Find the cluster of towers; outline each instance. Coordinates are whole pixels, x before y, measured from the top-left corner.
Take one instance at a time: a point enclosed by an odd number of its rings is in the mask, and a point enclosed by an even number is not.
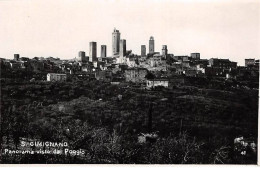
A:
[[[154,53],[154,46],[155,48],[154,42],[154,38],[155,37],[151,36],[149,42],[149,53]],[[141,55],[142,57],[146,56],[146,46],[145,45],[141,45]]]
[[[89,57],[87,57],[85,52],[83,51],[79,51],[79,56],[78,54],[79,59],[78,60],[82,62],[91,61],[89,62],[97,61],[97,43],[95,42],[90,42],[89,45]],[[106,45],[101,45],[101,57],[107,57],[107,50]]]
[[[155,52],[155,41],[153,36],[151,36],[149,40],[149,53],[152,54]],[[168,52],[167,45],[163,45],[162,48],[162,54],[163,56],[167,56]],[[141,45],[141,55],[142,57],[146,56],[146,47],[145,45]]]
[[[119,30],[114,29],[113,33],[112,34],[112,54],[113,56],[117,56],[119,55],[121,57],[125,56],[126,52],[126,40],[124,39],[120,39],[120,34]]]
[[[120,39],[120,32],[115,27],[114,30],[112,34],[112,56],[116,56],[123,57],[126,55],[126,40],[124,39]],[[84,51],[80,51],[79,54],[79,60],[83,62],[84,61],[91,61],[89,62],[97,61],[97,43],[95,42],[90,42],[89,45],[89,57],[87,57]],[[149,49],[148,53],[152,54],[153,53],[155,52],[155,41],[153,36],[151,36],[149,40]],[[107,49],[106,45],[101,45],[101,57],[107,57]],[[141,55],[142,57],[146,56],[146,47],[145,45],[141,45]],[[162,55],[164,55],[166,56],[168,52],[167,47],[166,45],[163,45],[162,50]]]

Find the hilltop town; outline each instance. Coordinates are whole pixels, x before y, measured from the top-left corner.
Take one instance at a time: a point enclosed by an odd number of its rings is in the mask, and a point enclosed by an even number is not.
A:
[[[127,50],[126,39],[121,39],[119,30],[114,29],[112,35],[112,55],[107,57],[107,45],[101,45],[101,56],[97,56],[97,42],[89,42],[89,55],[84,51],[79,51],[78,56],[69,60],[64,60],[52,57],[35,57],[31,59],[27,57],[20,57],[20,54],[15,54],[12,60],[1,58],[1,81],[6,81],[14,79],[19,79],[25,81],[71,81],[95,79],[113,83],[128,82],[142,84],[148,88],[159,86],[168,88],[175,85],[184,84],[185,80],[190,77],[213,77],[228,80],[236,80],[242,82],[243,87],[254,88],[258,88],[259,63],[259,59],[245,59],[245,66],[237,66],[237,62],[231,61],[227,59],[212,58],[208,59],[201,59],[200,53],[192,53],[188,56],[178,56],[168,53],[167,45],[162,45],[161,52],[155,52],[155,38],[151,36],[149,40],[149,46],[146,51],[146,45],[141,45],[141,55],[133,54],[131,50]]]
[[[101,55],[97,56],[97,42],[89,42],[89,53],[83,50],[78,52],[78,56],[70,59],[63,59],[52,57],[36,57],[32,58],[24,57],[20,54],[15,54],[13,59],[1,58],[1,130],[0,143],[6,152],[1,155],[0,163],[52,163],[141,164],[256,164],[257,160],[258,95],[259,87],[259,59],[249,58],[245,60],[245,66],[237,66],[237,62],[218,58],[202,59],[200,53],[196,52],[186,56],[178,56],[168,53],[167,45],[162,45],[162,52],[155,52],[156,38],[151,36],[149,40],[149,47],[141,45],[141,55],[133,54],[131,50],[127,50],[126,39],[121,39],[119,30],[114,29],[112,33],[112,56],[107,56],[107,45],[100,45]],[[60,148],[59,154],[21,154],[26,151],[30,153],[37,149],[46,149],[45,146],[24,147],[19,144],[31,142],[40,143],[68,143],[67,148]],[[73,151],[79,151],[80,155],[73,155]]]

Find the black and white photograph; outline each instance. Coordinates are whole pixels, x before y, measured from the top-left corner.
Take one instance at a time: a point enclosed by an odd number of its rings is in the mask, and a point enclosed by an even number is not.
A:
[[[0,165],[29,164],[74,164],[154,165],[258,165],[259,93],[260,25],[260,0],[255,0],[0,0]]]

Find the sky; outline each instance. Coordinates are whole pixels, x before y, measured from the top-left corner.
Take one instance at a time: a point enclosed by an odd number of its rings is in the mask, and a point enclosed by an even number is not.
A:
[[[93,41],[97,42],[97,53],[99,58],[102,45],[107,45],[107,55],[111,57],[112,49],[112,33],[114,28],[118,29],[121,34],[121,39],[126,39],[127,50],[131,50],[136,54],[141,54],[141,45],[146,45],[148,51],[149,36],[153,36],[155,40],[155,51],[161,52],[162,45],[168,45],[168,52],[177,55],[190,55],[190,53],[197,52],[201,53],[201,58],[206,59],[213,58],[228,58],[232,61],[238,62],[238,65],[244,65],[244,58],[260,58],[260,0],[0,0],[0,58],[13,58],[13,54],[17,53],[21,56],[32,58],[36,56],[41,57],[47,57],[51,56],[63,59],[71,59],[77,56],[79,51],[85,51],[88,56],[89,52],[89,42]]]

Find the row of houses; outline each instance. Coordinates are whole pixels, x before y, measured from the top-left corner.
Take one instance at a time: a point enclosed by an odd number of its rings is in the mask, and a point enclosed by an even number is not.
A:
[[[142,81],[141,82],[146,83],[146,87],[149,88],[154,88],[158,86],[161,86],[167,88],[169,87],[169,80],[167,79],[143,79],[141,80],[139,77],[138,82]],[[113,83],[111,84],[119,84],[122,79],[117,79],[117,80],[112,78],[112,72],[98,72],[100,73],[96,74],[96,79],[99,80],[108,81]],[[52,73],[48,73],[47,76],[47,81],[52,82],[56,82],[56,81],[60,82],[64,82],[67,80],[67,76],[66,74]],[[132,82],[132,81],[136,82],[136,80],[131,78],[130,80],[128,77],[127,82]]]
[[[247,67],[237,67],[237,63],[233,62],[228,59],[224,59],[212,58],[208,60],[206,59],[200,59],[200,53],[193,53],[189,56],[174,56],[173,54],[161,55],[157,52],[141,57],[130,53],[122,58],[118,57],[98,57],[96,61],[84,61],[76,59],[70,60],[61,60],[57,58],[50,57],[46,59],[36,57],[32,59],[24,57],[19,58],[16,53],[14,59],[15,60],[5,60],[5,65],[2,69],[4,68],[16,70],[23,69],[28,71],[29,70],[36,72],[42,72],[44,73],[49,72],[63,74],[68,74],[75,75],[83,73],[81,72],[94,74],[97,80],[110,81],[115,78],[120,79],[124,78],[126,82],[132,82],[143,83],[147,80],[145,77],[148,71],[161,78],[180,75],[189,77],[212,76],[231,78],[236,78],[240,74],[246,75],[249,70],[251,75],[255,75],[259,74],[259,68],[256,67],[256,63],[259,63],[259,60],[247,59],[246,62]],[[122,62],[116,61],[122,59]]]
[[[58,70],[59,70],[59,66],[55,63],[47,59],[41,60],[34,59],[30,59],[26,57],[22,57],[20,58],[15,60],[1,59],[1,70],[4,71],[8,72],[9,71],[23,71],[21,70],[36,72],[36,73],[43,72],[52,72]]]

